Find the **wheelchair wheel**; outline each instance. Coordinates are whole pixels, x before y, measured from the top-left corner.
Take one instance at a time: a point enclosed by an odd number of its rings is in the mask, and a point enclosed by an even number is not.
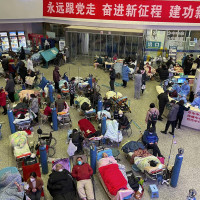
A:
[[[48,149],[48,154],[47,152],[48,157],[53,157],[55,155],[56,151],[54,147],[50,146]]]
[[[53,137],[51,139],[51,147],[53,147],[57,144],[57,140]]]

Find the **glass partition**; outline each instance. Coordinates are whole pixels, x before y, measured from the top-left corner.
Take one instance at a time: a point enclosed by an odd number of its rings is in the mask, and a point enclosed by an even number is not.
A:
[[[70,50],[70,54],[71,58],[76,58],[82,56],[87,56],[91,58],[90,60],[94,58],[96,56],[103,56],[108,55],[109,57],[113,57],[116,53],[118,56],[118,58],[124,58],[130,56],[135,59],[136,59],[137,55],[141,55],[142,58],[143,54],[143,36],[131,35],[129,32],[129,35],[120,35],[120,33],[112,34],[111,33],[107,34],[97,33],[75,32],[72,32],[68,31],[70,32],[66,32],[66,45],[68,45]]]

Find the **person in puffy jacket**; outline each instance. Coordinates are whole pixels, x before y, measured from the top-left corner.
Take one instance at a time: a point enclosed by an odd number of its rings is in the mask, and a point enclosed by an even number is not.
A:
[[[164,131],[160,131],[162,132],[160,133],[167,134],[168,129],[171,124],[172,127],[172,131],[168,133],[171,133],[169,134],[174,135],[174,131],[177,118],[177,115],[179,111],[179,105],[175,103],[177,102],[174,100],[173,100],[170,102],[171,108],[167,117],[167,122],[165,128],[165,130]]]
[[[6,93],[2,87],[0,90],[0,106],[3,107],[4,111],[1,113],[5,115],[7,114],[6,101]]]
[[[58,93],[60,93],[59,82],[61,78],[61,76],[59,72],[59,68],[60,67],[56,66],[53,72],[53,80],[55,84],[55,88]]]
[[[72,170],[72,175],[77,181],[77,187],[78,193],[81,199],[86,200],[86,199],[90,200],[94,200],[94,194],[92,182],[90,177],[91,177],[93,173],[93,169],[91,167],[88,163],[84,163],[82,157],[78,157],[77,160],[77,165],[74,166]]]
[[[128,118],[124,115],[123,111],[119,110],[119,116],[118,120],[119,126],[119,130],[127,127],[129,123],[129,122]]]
[[[145,146],[146,144],[147,149],[153,149],[153,155],[157,157],[157,156],[159,157],[163,157],[157,144],[158,142],[158,137],[154,130],[154,128],[150,128],[149,130],[145,131],[143,135],[142,140],[144,144]]]
[[[159,114],[159,112],[157,108],[155,108],[155,104],[153,103],[151,103],[150,106],[150,108],[147,112],[145,121],[147,124],[147,130],[149,130],[152,124],[152,128],[155,130],[153,131],[156,131],[156,127],[155,127]]]
[[[122,77],[123,85],[121,85],[125,88],[127,85],[128,80],[129,82],[129,74],[130,70],[127,63],[125,62],[122,68]]]
[[[49,192],[53,198],[53,200],[77,200],[76,189],[73,179],[70,173],[70,172],[63,168],[64,167],[60,164],[56,164],[56,169],[52,171],[52,172],[49,176],[47,187],[47,188]]]
[[[2,63],[1,61],[2,67],[6,73],[8,71],[9,63],[8,57],[7,59],[6,56],[3,56]]]

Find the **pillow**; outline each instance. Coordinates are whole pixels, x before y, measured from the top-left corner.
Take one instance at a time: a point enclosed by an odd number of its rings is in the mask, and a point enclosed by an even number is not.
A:
[[[102,158],[102,154],[105,153],[107,153],[109,157],[110,156],[114,156],[112,154],[112,150],[110,149],[106,149],[97,153],[97,161],[98,161]]]

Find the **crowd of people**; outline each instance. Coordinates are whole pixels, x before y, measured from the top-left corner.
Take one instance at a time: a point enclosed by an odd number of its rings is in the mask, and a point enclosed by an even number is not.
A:
[[[85,162],[82,156],[78,156],[74,165],[71,173],[64,168],[61,164],[57,164],[56,167],[49,176],[47,188],[54,200],[74,200],[80,198],[84,200],[95,200],[94,195],[93,184],[91,178],[93,174],[93,170],[89,164]],[[186,97],[190,91],[190,87],[186,81],[179,89],[179,86],[174,84],[172,91],[166,90],[157,96],[158,100],[158,110],[154,102],[151,103],[147,112],[145,120],[146,124],[146,129],[142,137],[142,141],[146,148],[153,150],[153,155],[157,157],[164,157],[161,152],[158,145],[159,138],[156,132],[156,125],[158,120],[163,121],[163,113],[168,103],[169,105],[169,111],[165,128],[161,133],[167,134],[170,124],[172,129],[169,133],[173,135],[176,128],[181,129],[181,125],[184,113],[184,111],[187,111],[191,108],[184,106],[185,102],[183,98],[177,99],[178,101],[173,100],[169,102],[169,94],[175,90],[179,92],[181,91]],[[15,77],[19,75],[24,83],[27,75],[34,76],[35,70],[30,56],[28,56],[26,64],[24,63],[25,58],[24,53],[22,48],[19,58],[17,56],[16,61],[8,59],[4,57],[2,61],[2,66],[5,72],[6,84],[5,89],[1,88],[0,91],[0,105],[4,109],[3,114],[7,115],[6,101],[7,95],[12,103],[15,101]],[[140,99],[140,96],[144,91],[146,87],[146,81],[151,80],[156,73],[158,74],[161,82],[162,82],[169,78],[169,67],[174,65],[173,60],[170,58],[167,63],[160,65],[156,71],[148,62],[144,66],[144,63],[140,63],[136,69],[134,76],[134,99]],[[28,188],[26,193],[31,200],[39,200],[44,186],[43,180],[33,171],[30,175],[30,177],[27,182]],[[53,79],[55,86],[55,93],[57,93],[57,97],[55,101],[56,113],[64,111],[66,105],[64,100],[61,95],[61,90],[59,86],[59,83],[62,78],[59,71],[59,67],[57,65],[53,71]],[[192,67],[193,63],[197,63],[197,68],[200,68],[200,57],[193,61],[193,56],[192,54],[183,58],[183,66],[185,74],[195,73]],[[80,154],[83,153],[82,143],[84,138],[77,129],[73,129],[72,133],[69,137],[72,139],[72,143],[77,147],[76,153]],[[119,125],[118,129],[122,130],[130,126],[130,122],[125,113],[121,110],[118,110],[116,119]],[[34,119],[36,124],[38,124],[39,102],[38,97],[34,94],[30,94],[30,99],[29,106],[36,116]],[[129,66],[131,59],[124,61],[122,69],[122,87],[126,88],[129,80],[129,75],[130,71]],[[70,96],[70,106],[74,107],[74,100],[76,92],[76,88],[75,77],[72,77],[68,83],[68,87]],[[112,65],[109,70],[110,83],[110,91],[115,91],[115,83],[116,75],[114,67]],[[43,112],[50,122],[52,123],[50,103],[48,102]],[[103,106],[106,111],[110,111],[112,105],[108,98],[104,98]],[[116,162],[105,153],[101,156],[110,163],[114,163]],[[98,65],[103,64],[100,56],[95,63],[95,69]],[[116,60],[117,56],[112,59]],[[199,96],[195,98],[200,98],[200,94]]]

